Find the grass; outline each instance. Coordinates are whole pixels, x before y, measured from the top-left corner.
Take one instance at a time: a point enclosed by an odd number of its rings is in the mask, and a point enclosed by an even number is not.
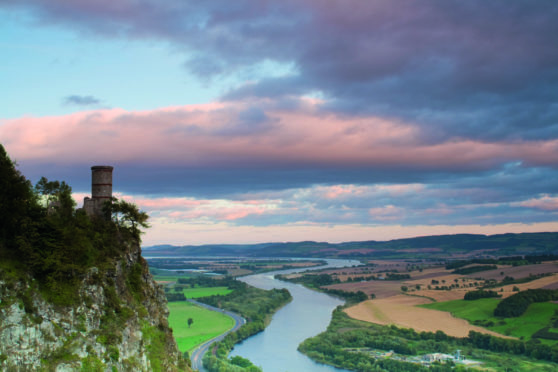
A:
[[[186,298],[194,299],[197,298],[210,296],[215,295],[226,295],[232,292],[232,290],[226,287],[222,286],[223,287],[203,287],[187,288],[183,290],[183,292]]]
[[[426,304],[421,306],[426,308],[450,312],[453,316],[464,319],[473,324],[478,324],[486,328],[499,333],[528,340],[529,340],[534,333],[540,329],[551,325],[551,319],[558,308],[558,304],[548,302],[531,304],[528,309],[522,316],[515,318],[501,318],[492,316],[495,308],[500,300],[492,298],[471,301],[459,300]],[[550,341],[551,345],[557,343]]]
[[[187,351],[190,352],[197,346],[221,334],[230,329],[234,326],[234,320],[228,316],[224,314],[208,310],[202,307],[186,302],[169,302],[168,307],[170,312],[169,317],[169,322],[180,351],[183,352]],[[188,328],[188,318],[193,318],[193,324]]]

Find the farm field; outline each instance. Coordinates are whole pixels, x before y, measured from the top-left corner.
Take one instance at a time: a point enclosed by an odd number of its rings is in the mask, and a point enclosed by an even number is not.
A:
[[[551,320],[558,308],[558,304],[554,303],[534,303],[530,305],[528,309],[522,316],[515,318],[506,318],[504,319],[493,316],[493,312],[497,305],[500,299],[490,298],[471,301],[462,300],[434,303],[420,305],[420,307],[430,309],[445,311],[451,313],[453,316],[464,319],[470,322],[482,322],[483,326],[493,331],[515,337],[528,341],[534,333],[541,329],[550,325]],[[551,340],[546,343],[556,343]]]
[[[192,299],[210,296],[215,295],[225,295],[231,293],[233,290],[226,287],[197,287],[193,288],[186,288],[182,290],[186,298]]]
[[[479,273],[473,273],[465,276],[472,278],[481,277],[486,280],[491,279],[501,280],[503,277],[508,276],[518,279],[525,278],[531,275],[535,275],[549,273],[554,273],[558,271],[558,265],[554,262],[547,262],[549,263],[533,264],[529,265],[500,267],[497,269],[484,271]]]
[[[230,329],[234,326],[234,320],[227,315],[209,310],[184,301],[168,303],[169,313],[169,324],[173,331],[178,347],[181,352],[189,352],[197,346],[221,334]],[[188,317],[193,319],[192,325],[188,328]]]
[[[330,285],[322,288],[335,289],[351,292],[363,291],[365,293],[369,295],[374,293],[377,299],[390,297],[396,295],[400,293],[401,282],[397,281],[366,281],[362,282],[350,282]]]
[[[466,320],[457,318],[453,316],[448,312],[416,307],[416,305],[423,305],[430,302],[428,299],[413,296],[399,295],[388,298],[365,301],[346,309],[345,312],[352,318],[383,325],[387,325],[394,324],[400,327],[406,328],[410,328],[420,331],[435,332],[440,330],[451,336],[460,337],[466,337],[471,330],[478,332],[504,337],[503,335],[480,327],[469,324]]]

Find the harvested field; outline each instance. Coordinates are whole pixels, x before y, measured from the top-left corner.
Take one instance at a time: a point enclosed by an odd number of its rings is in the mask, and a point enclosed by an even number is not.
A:
[[[558,288],[558,275],[556,274],[554,275],[545,277],[525,283],[517,284],[512,284],[497,288],[494,290],[499,291],[502,287],[504,290],[502,294],[504,298],[518,292],[513,292],[513,287],[518,287],[522,291],[529,289],[536,289],[540,288],[549,289],[553,289]],[[552,288],[547,288],[550,286]]]
[[[405,283],[412,286],[418,284],[426,286],[429,285],[435,286],[436,285],[441,286],[445,286],[443,285],[449,286],[455,283],[455,279],[458,279],[459,283],[462,283],[461,279],[463,276],[455,274],[447,274],[441,273],[441,275],[418,279],[412,278],[415,280],[406,280]],[[431,284],[433,279],[438,280],[440,284]]]
[[[424,269],[422,272],[418,271],[414,271],[410,273],[411,277],[414,279],[428,279],[435,278],[440,276],[449,275],[450,271],[445,269],[442,267],[436,267],[432,268]]]
[[[418,331],[422,331],[435,332],[440,330],[451,336],[460,337],[466,337],[471,330],[501,337],[507,337],[487,330],[483,328],[470,325],[467,321],[453,317],[450,313],[446,312],[416,307],[415,305],[427,303],[431,301],[419,297],[399,295],[388,298],[365,301],[343,311],[345,311],[352,318],[384,325],[394,324],[400,327],[408,328],[412,328]]]
[[[422,290],[416,291],[412,293],[413,295],[422,296],[436,300],[438,302],[442,302],[463,299],[467,292],[473,290],[473,287],[468,289],[464,289],[442,290]]]
[[[400,293],[401,282],[397,281],[367,281],[365,282],[356,282],[336,284],[330,285],[323,288],[330,289],[339,289],[345,291],[353,292],[362,291],[368,295],[373,294],[378,298],[383,298],[390,297],[396,295]]]
[[[558,280],[554,282],[546,285],[543,287],[541,288],[546,289],[550,289],[554,290],[558,289]],[[558,304],[558,301],[557,302]]]
[[[237,276],[249,275],[249,274],[253,273],[253,271],[245,269],[231,269],[227,271],[228,275]]]
[[[517,266],[513,267],[513,266],[502,267],[495,270],[490,270],[482,272],[472,273],[466,277],[472,278],[481,277],[484,279],[491,279],[502,280],[505,276],[509,276],[518,279],[528,277],[530,274],[535,275],[547,273],[558,273],[558,265],[554,262],[550,262],[548,263],[537,264],[529,265]],[[503,275],[501,274],[503,271]]]

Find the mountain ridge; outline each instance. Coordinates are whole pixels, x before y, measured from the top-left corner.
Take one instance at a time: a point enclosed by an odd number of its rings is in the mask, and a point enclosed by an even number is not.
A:
[[[510,233],[490,235],[474,234],[459,234],[437,235],[397,239],[386,241],[353,241],[337,243],[308,241],[296,242],[275,242],[251,244],[217,244],[176,246],[167,244],[143,247],[147,255],[155,254],[203,256],[218,255],[230,256],[243,255],[250,257],[310,257],[339,258],[379,256],[385,257],[394,256],[403,256],[407,253],[414,253],[419,256],[428,253],[432,255],[445,254],[494,252],[502,255],[524,254],[554,254],[558,252],[558,232],[540,232],[536,233]]]

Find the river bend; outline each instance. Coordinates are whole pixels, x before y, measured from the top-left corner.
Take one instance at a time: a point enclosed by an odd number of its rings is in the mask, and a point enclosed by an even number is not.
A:
[[[301,285],[277,280],[273,278],[276,273],[286,274],[309,270],[307,268],[285,270],[247,276],[239,279],[255,287],[268,290],[275,288],[286,288],[291,294],[293,298],[291,302],[275,313],[270,324],[264,331],[251,337],[239,344],[231,351],[230,356],[238,355],[248,359],[258,366],[262,367],[264,372],[339,372],[344,370],[315,362],[297,350],[298,345],[304,340],[323,332],[327,327],[331,319],[331,313],[338,306],[344,304],[343,300],[315,291],[306,288]],[[333,267],[342,267],[359,265],[359,261],[347,260],[327,259],[327,265],[318,268]]]

